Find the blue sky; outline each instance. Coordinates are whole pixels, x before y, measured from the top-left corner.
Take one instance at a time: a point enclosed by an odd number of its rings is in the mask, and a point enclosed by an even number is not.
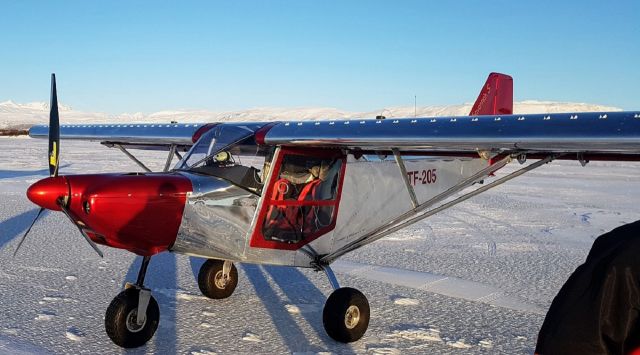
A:
[[[640,109],[640,1],[391,1],[184,1],[176,2],[126,1],[54,1],[0,0],[0,101],[48,101],[50,72],[57,72],[60,101],[77,109],[113,113],[185,108],[223,110],[257,107],[334,107],[350,110],[371,110],[393,106],[411,106],[415,94],[419,105],[451,104],[473,102],[489,71],[501,71],[515,77],[515,100],[531,99],[585,102],[617,106],[626,109]]]

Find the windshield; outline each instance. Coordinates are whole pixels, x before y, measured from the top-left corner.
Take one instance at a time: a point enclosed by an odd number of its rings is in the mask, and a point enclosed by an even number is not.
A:
[[[258,146],[254,140],[255,126],[219,125],[204,134],[196,143],[182,160],[175,166],[180,170],[186,170],[191,172],[219,177],[259,195],[262,189],[265,170],[265,156],[270,154],[273,149]]]
[[[182,160],[175,166],[179,169],[188,169],[204,165],[209,160],[214,159],[216,155],[227,147],[236,143],[253,135],[254,131],[248,127],[240,126],[235,126],[219,125],[206,132],[196,143]]]

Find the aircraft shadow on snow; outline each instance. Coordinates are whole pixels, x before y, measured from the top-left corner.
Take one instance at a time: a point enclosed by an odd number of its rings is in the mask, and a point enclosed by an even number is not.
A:
[[[295,268],[274,266],[261,266],[250,264],[241,264],[240,268],[244,277],[249,281],[271,317],[274,328],[291,351],[325,351],[329,349],[339,347],[340,353],[349,354],[354,353],[349,345],[336,343],[327,336],[322,326],[321,312],[326,296],[301,272]],[[160,349],[164,352],[177,353],[177,299],[178,284],[177,275],[177,259],[175,254],[165,252],[153,257],[144,284],[152,289],[161,309],[161,318],[158,330],[154,338],[155,350]],[[323,344],[324,348],[311,344],[294,317],[286,308],[287,304],[302,306],[301,315],[314,331]],[[132,262],[123,282],[134,282],[143,258],[138,256]],[[194,257],[189,257],[194,284],[197,284],[197,277],[199,270],[205,259]],[[269,276],[281,290],[287,299],[282,299],[269,281]],[[144,353],[148,350],[146,345],[140,348],[124,351],[128,353]],[[208,301],[199,299],[193,302],[210,302],[210,306],[215,306],[215,300]],[[310,311],[304,310],[305,305],[312,307]],[[216,332],[215,328],[206,331]]]
[[[4,248],[10,242],[24,233],[31,223],[37,214],[39,209],[36,208],[31,210],[23,212],[8,219],[0,222],[0,249]],[[45,210],[39,218],[42,218],[48,215],[49,211]]]
[[[0,170],[0,179],[8,179],[33,176],[36,177],[45,177],[49,176],[49,168],[33,170]],[[59,167],[59,170],[70,166],[72,164],[64,164]]]

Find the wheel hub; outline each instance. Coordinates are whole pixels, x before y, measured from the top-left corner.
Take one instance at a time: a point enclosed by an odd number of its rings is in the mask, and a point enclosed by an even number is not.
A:
[[[217,288],[221,289],[225,289],[227,285],[228,278],[225,278],[222,270],[221,270],[217,272],[214,277],[214,283]]]
[[[347,310],[345,314],[345,320],[344,318],[345,325],[348,329],[352,329],[356,327],[359,322],[360,318],[360,311],[358,307],[354,305],[351,305]]]
[[[143,329],[146,323],[146,316],[142,316],[142,324],[138,324],[137,319],[137,309],[132,309],[127,316],[126,321],[126,326],[127,330],[133,333],[137,333]]]

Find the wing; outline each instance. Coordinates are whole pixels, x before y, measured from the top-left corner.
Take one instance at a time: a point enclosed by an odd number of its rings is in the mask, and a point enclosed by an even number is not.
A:
[[[479,152],[511,152],[524,151],[544,153],[565,153],[582,152],[596,154],[619,155],[640,154],[640,112],[602,112],[598,113],[577,113],[483,116],[475,116],[362,120],[297,121],[270,124],[258,141],[268,145],[324,147],[339,147],[365,151],[382,151],[396,149],[407,152],[448,155],[466,155]],[[141,149],[167,149],[172,145],[189,148],[201,134],[215,124],[96,124],[92,125],[61,125],[60,130],[61,139],[85,140],[124,145]],[[31,127],[29,134],[35,138],[47,138],[48,126],[40,125]]]
[[[536,153],[587,153],[614,156],[640,154],[640,112],[601,112],[597,113],[577,113],[448,117],[369,120],[309,121],[281,123],[271,128],[264,137],[264,143],[272,145],[326,147],[340,147],[365,151],[384,151],[394,149],[402,151],[441,155],[464,155],[486,152],[502,153],[524,151]]]
[[[170,123],[172,124],[98,124],[60,125],[60,139],[98,141],[108,145],[119,145],[136,149],[159,150],[169,150],[173,145],[180,150],[185,150],[192,146],[202,133],[210,128],[212,124],[193,123],[187,124]],[[48,138],[49,125],[35,125],[29,131],[29,135],[34,138]]]
[[[359,154],[376,154],[395,158],[398,174],[381,175],[382,163],[391,159],[366,159],[353,161],[364,163],[355,174],[368,174],[377,178],[364,180],[357,177],[351,177],[350,187],[360,183],[366,185],[360,190],[353,188],[341,202],[341,211],[356,211],[344,218],[348,221],[340,231],[340,237],[333,239],[330,251],[324,255],[314,255],[320,264],[328,263],[345,254],[488,190],[557,159],[577,159],[584,164],[589,160],[640,160],[640,112],[602,112],[522,115],[506,115],[368,120],[352,120],[281,123],[271,128],[263,138],[264,144],[312,148],[331,147],[347,150],[357,158]],[[405,163],[419,164],[419,159],[404,158],[411,155],[421,156],[438,155],[490,158],[486,162],[482,160],[460,159],[465,168],[455,169],[446,179],[438,178],[440,189],[416,186],[416,171],[407,171]],[[497,177],[493,174],[515,158],[522,164],[529,158],[534,161],[514,171],[507,171],[505,175]],[[432,159],[428,164],[415,166],[436,166],[436,162],[446,164],[457,159]],[[358,213],[372,215],[376,218],[355,220]],[[367,189],[380,191],[374,194],[361,193]],[[399,188],[390,193],[387,186]],[[403,185],[406,193],[398,194]],[[365,205],[369,212],[361,213]]]

